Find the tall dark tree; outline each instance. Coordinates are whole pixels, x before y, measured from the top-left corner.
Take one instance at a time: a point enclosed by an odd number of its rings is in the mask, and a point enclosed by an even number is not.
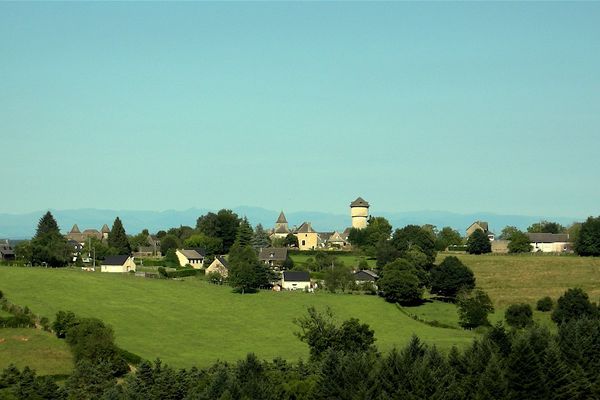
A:
[[[581,226],[577,235],[575,245],[575,251],[581,256],[600,256],[600,216],[598,217],[589,217]]]
[[[246,246],[251,245],[253,235],[253,231],[252,227],[245,216],[241,221],[237,230],[235,241],[234,243],[242,247]]]
[[[68,245],[66,240],[60,233],[58,225],[52,214],[48,211],[39,221],[36,234],[30,243],[31,258],[33,264],[46,264],[53,267],[60,267],[65,265],[71,260],[72,254],[72,248]]]
[[[181,247],[181,242],[177,236],[170,234],[166,234],[161,240],[160,245],[160,249],[163,256],[167,254],[169,250],[176,250],[180,245]]]
[[[597,307],[589,301],[587,293],[580,288],[574,288],[572,289],[568,289],[557,301],[556,307],[552,314],[552,320],[557,323],[567,322],[584,317],[595,317],[598,313]]]
[[[524,328],[533,324],[533,313],[532,309],[530,305],[525,303],[520,304],[512,304],[506,309],[505,314],[505,319],[508,325],[515,328]]]
[[[400,229],[396,229],[391,240],[392,245],[397,249],[401,256],[415,246],[418,246],[421,251],[427,256],[430,264],[434,263],[437,253],[435,247],[435,237],[431,231],[416,225],[408,225]]]
[[[116,217],[111,230],[108,235],[107,243],[109,247],[115,249],[116,254],[131,254],[131,249],[130,244],[126,233],[121,221],[119,217]]]
[[[294,247],[298,248],[299,245],[297,236],[291,233],[289,233],[289,235],[288,233],[284,239],[283,244],[283,245],[287,247]]]
[[[430,271],[431,293],[447,297],[455,297],[460,290],[469,290],[475,288],[475,278],[473,272],[466,266],[455,256],[447,256],[438,267],[436,266]]]
[[[216,214],[211,212],[198,218],[196,227],[198,231],[209,236],[220,238],[223,242],[223,250],[226,254],[235,241],[238,228],[240,225],[241,219],[232,210],[222,209]]]
[[[242,247],[235,244],[230,251],[228,260],[229,264],[229,274],[228,278],[231,286],[241,293],[245,293],[252,292],[261,287],[268,285],[270,276],[267,267],[259,261],[256,253],[250,245]]]
[[[510,399],[537,399],[542,400],[547,398],[547,392],[542,369],[538,358],[525,338],[519,336],[513,344],[511,353],[507,360],[507,374]]]
[[[265,230],[263,226],[259,223],[255,227],[251,242],[252,247],[257,250],[271,246],[271,241],[268,234]]]
[[[479,229],[476,229],[467,240],[467,252],[470,254],[483,254],[491,252],[491,243],[486,233]]]
[[[382,292],[384,298],[388,301],[394,303],[409,304],[417,304],[422,300],[423,288],[419,279],[415,271],[394,269],[386,269],[378,282],[378,286]]]

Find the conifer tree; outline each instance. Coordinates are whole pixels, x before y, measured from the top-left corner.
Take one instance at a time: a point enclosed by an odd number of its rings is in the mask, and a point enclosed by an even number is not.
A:
[[[569,400],[571,397],[572,387],[573,381],[569,369],[563,359],[558,346],[556,343],[551,343],[549,347],[547,348],[543,364],[544,372],[549,395],[549,400]]]
[[[251,243],[252,243],[252,247],[256,250],[263,248],[270,247],[271,245],[271,241],[268,234],[264,229],[262,224],[258,223],[255,227]]]
[[[39,220],[38,224],[36,234],[33,239],[39,239],[47,235],[52,234],[52,235],[56,234],[60,235],[59,227],[55,219],[50,211],[49,211]]]
[[[115,249],[116,254],[130,254],[131,248],[125,230],[119,217],[116,217],[111,230],[108,236],[108,243],[109,247]]]
[[[58,225],[49,210],[39,221],[36,234],[31,241],[31,258],[33,264],[45,264],[54,267],[61,267],[67,264],[71,257],[72,249],[68,245],[66,240],[60,233]]]
[[[538,359],[531,347],[526,339],[522,337],[518,337],[513,343],[512,350],[507,360],[506,371],[506,375],[508,380],[509,398],[514,400],[521,399],[542,400],[547,398],[543,373]]]
[[[507,382],[500,364],[496,356],[492,355],[484,371],[479,377],[476,389],[475,398],[477,400],[487,400],[489,399],[502,400],[507,398]]]
[[[237,230],[236,236],[234,244],[236,244],[241,247],[247,246],[251,244],[253,236],[253,230],[246,217],[244,217],[241,221]]]

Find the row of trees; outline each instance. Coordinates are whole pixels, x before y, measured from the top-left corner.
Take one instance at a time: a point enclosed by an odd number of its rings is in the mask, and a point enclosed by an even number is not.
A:
[[[555,334],[544,327],[533,325],[509,331],[500,324],[489,329],[482,338],[463,349],[453,348],[443,353],[434,346],[428,346],[414,336],[406,346],[383,354],[377,350],[373,329],[354,318],[338,323],[329,310],[321,312],[311,307],[307,315],[295,321],[298,328],[297,337],[308,345],[311,354],[308,361],[288,362],[281,358],[270,361],[262,361],[252,354],[234,363],[217,362],[205,370],[196,368],[176,370],[160,361],[139,363],[136,370],[118,381],[103,362],[79,361],[64,387],[59,387],[50,379],[37,376],[29,369],[20,370],[12,366],[0,373],[0,394],[9,399],[113,399],[117,400],[192,399],[386,399],[396,398],[419,399],[454,399],[541,400],[594,399],[600,397],[600,320],[596,317],[574,315],[560,323]]]

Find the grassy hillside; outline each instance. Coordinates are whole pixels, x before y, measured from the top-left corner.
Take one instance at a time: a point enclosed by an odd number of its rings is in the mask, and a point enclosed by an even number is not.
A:
[[[69,349],[65,342],[56,338],[53,334],[36,329],[18,328],[0,328],[0,371],[12,363],[21,368],[28,366],[34,369],[41,375],[61,375],[70,373],[73,366],[72,357]]]
[[[413,333],[445,350],[454,344],[461,345],[470,342],[474,334],[468,332],[430,327],[406,317],[394,306],[377,297],[356,295],[334,295],[326,293],[264,292],[251,295],[234,294],[229,287],[217,287],[194,278],[184,281],[170,281],[139,278],[130,275],[89,273],[72,270],[57,270],[37,268],[18,268],[2,267],[0,271],[0,288],[12,302],[30,307],[35,313],[53,318],[57,310],[71,310],[81,315],[98,317],[113,326],[119,346],[150,359],[158,357],[175,366],[188,367],[193,365],[204,366],[217,360],[237,360],[252,351],[265,360],[280,356],[290,359],[307,358],[307,347],[292,334],[297,330],[292,319],[304,315],[307,306],[313,305],[320,308],[330,306],[340,320],[355,316],[375,329],[378,346],[382,351],[405,344]]]
[[[549,296],[556,300],[567,288],[580,287],[588,293],[591,300],[596,302],[600,301],[600,258],[530,254],[518,255],[475,255],[461,254],[456,256],[474,271],[477,281],[477,285],[481,287],[490,295],[496,307],[503,308],[512,303],[525,302],[534,305],[540,297]],[[442,260],[447,254],[439,254],[438,262]]]

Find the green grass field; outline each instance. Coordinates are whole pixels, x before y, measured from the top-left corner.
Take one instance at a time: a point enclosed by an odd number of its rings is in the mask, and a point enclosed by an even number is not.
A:
[[[53,334],[36,329],[22,328],[0,328],[0,371],[12,363],[21,368],[28,366],[34,369],[41,375],[62,375],[69,374],[72,369],[72,357],[69,349],[65,342],[56,338]]]
[[[534,306],[539,298],[549,296],[555,300],[559,297],[569,288],[580,287],[588,293],[591,301],[600,302],[600,258],[530,254],[518,255],[476,255],[460,254],[456,256],[474,271],[478,286],[484,289],[490,296],[498,309],[502,309],[511,303],[524,302]],[[447,254],[440,254],[437,261],[440,262]]]
[[[247,352],[255,352],[260,358],[269,359],[279,356],[292,360],[308,357],[308,348],[292,334],[298,329],[293,323],[294,318],[304,315],[308,306],[331,307],[339,320],[355,317],[369,324],[375,331],[378,347],[384,351],[403,345],[415,334],[442,349],[468,344],[475,335],[470,332],[431,327],[413,320],[401,313],[396,307],[375,296],[320,293],[268,292],[246,295],[232,293],[231,288],[215,286],[195,278],[179,281],[137,278],[131,275],[90,273],[72,270],[0,267],[0,286],[8,299],[17,304],[29,306],[33,312],[53,319],[58,310],[71,310],[80,315],[100,318],[114,328],[118,345],[145,358],[152,359],[159,357],[170,364],[178,367],[205,366],[218,359],[232,361],[244,357]]]

